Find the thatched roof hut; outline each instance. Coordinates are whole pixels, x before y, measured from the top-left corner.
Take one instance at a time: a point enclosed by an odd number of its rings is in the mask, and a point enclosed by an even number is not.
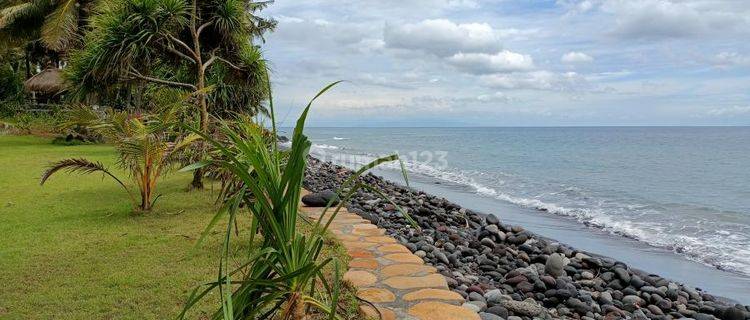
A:
[[[24,89],[30,92],[36,92],[53,95],[62,91],[66,88],[62,73],[62,70],[55,68],[49,68],[33,76],[24,82]]]

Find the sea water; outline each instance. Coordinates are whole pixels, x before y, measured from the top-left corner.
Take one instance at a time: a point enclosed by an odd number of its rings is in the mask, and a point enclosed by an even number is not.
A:
[[[620,259],[636,267],[710,290],[715,293],[750,304],[750,127],[561,127],[523,128],[308,128],[307,132],[314,144],[311,153],[324,159],[355,167],[380,156],[396,152],[400,155],[413,183],[426,191],[440,195],[470,208],[493,214],[512,223],[524,226],[537,233],[586,250]],[[399,165],[393,164],[378,173],[397,180]]]

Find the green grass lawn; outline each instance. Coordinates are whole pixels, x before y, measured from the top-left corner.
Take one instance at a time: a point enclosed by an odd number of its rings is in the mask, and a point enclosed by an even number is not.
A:
[[[199,235],[215,212],[215,194],[209,190],[186,192],[191,175],[175,173],[166,177],[158,185],[158,193],[163,194],[152,213],[133,216],[127,194],[110,179],[98,174],[85,175],[57,173],[42,188],[38,182],[41,173],[50,162],[68,157],[85,157],[114,167],[115,155],[112,147],[105,145],[61,146],[50,144],[49,139],[27,136],[0,136],[0,163],[4,164],[0,172],[0,319],[172,319],[179,313],[188,294],[195,286],[216,278],[221,230],[217,230],[194,255],[188,255]],[[191,318],[198,318],[215,310],[218,305],[216,301],[207,301],[198,308]],[[325,254],[343,256],[341,247],[334,246]],[[118,171],[124,181],[127,175]],[[246,252],[249,248],[235,248]]]

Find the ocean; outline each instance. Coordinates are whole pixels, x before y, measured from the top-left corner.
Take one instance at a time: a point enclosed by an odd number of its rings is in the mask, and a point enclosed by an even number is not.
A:
[[[411,182],[419,188],[523,226],[537,233],[580,248],[626,261],[633,266],[664,275],[746,303],[750,302],[750,127],[504,127],[500,128],[307,128],[306,132],[314,143],[312,154],[318,157],[354,168],[379,156],[398,153],[404,161]],[[398,164],[392,164],[375,172],[399,182]]]

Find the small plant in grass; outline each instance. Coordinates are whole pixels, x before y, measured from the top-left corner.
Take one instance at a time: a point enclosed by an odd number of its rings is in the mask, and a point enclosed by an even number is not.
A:
[[[158,198],[155,194],[157,183],[160,177],[166,173],[173,167],[179,151],[189,145],[199,137],[191,135],[177,141],[169,141],[169,128],[171,121],[169,113],[157,116],[148,115],[130,114],[123,112],[116,112],[110,114],[103,122],[95,127],[115,146],[118,153],[118,165],[128,173],[133,182],[137,186],[140,200],[136,200],[133,190],[101,163],[83,159],[67,159],[52,163],[42,175],[40,184],[44,184],[51,176],[60,171],[66,171],[72,173],[91,173],[100,172],[112,178],[125,189],[137,211],[150,211]]]
[[[213,315],[213,319],[305,319],[312,309],[330,319],[339,319],[337,306],[340,292],[338,280],[339,268],[335,268],[336,276],[333,281],[326,280],[321,271],[332,259],[318,259],[325,244],[325,232],[342,207],[361,188],[375,190],[361,182],[359,178],[362,174],[381,163],[399,160],[396,155],[380,158],[356,171],[342,186],[342,202],[331,212],[329,203],[320,219],[312,225],[312,232],[302,234],[297,227],[302,183],[311,142],[303,133],[306,118],[312,102],[337,83],[333,83],[322,90],[311,100],[298,120],[293,132],[291,149],[283,152],[278,149],[273,103],[269,98],[270,115],[272,127],[271,144],[261,130],[247,130],[239,133],[236,127],[254,127],[250,125],[223,125],[221,130],[228,140],[218,141],[196,129],[191,130],[200,135],[214,147],[212,159],[186,167],[186,169],[195,169],[211,165],[218,166],[233,174],[240,182],[237,192],[230,193],[225,202],[205,230],[198,243],[205,237],[222,218],[227,217],[227,223],[218,276],[216,280],[194,290],[187,301],[185,309],[179,318],[185,318],[187,311],[210,292],[217,289],[221,300],[221,308]],[[230,267],[230,243],[238,215],[247,213],[251,216],[250,239],[251,244],[257,233],[262,235],[261,248],[235,268]],[[323,292],[316,292],[317,283],[322,284]]]

